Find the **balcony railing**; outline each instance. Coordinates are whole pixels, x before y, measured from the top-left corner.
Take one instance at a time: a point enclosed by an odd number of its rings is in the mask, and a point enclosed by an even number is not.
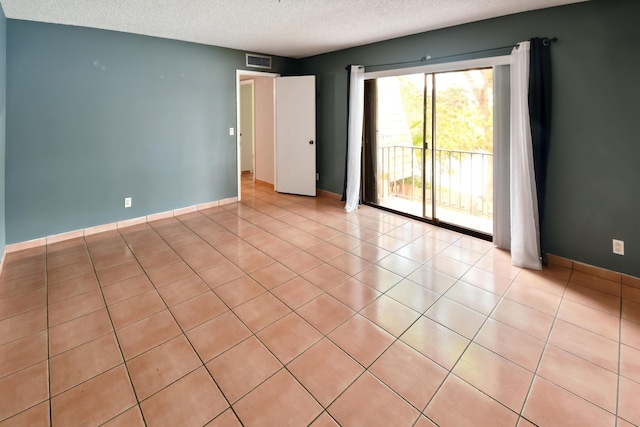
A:
[[[434,163],[435,171],[435,198],[436,208],[441,207],[470,215],[491,219],[493,212],[493,155],[489,153],[456,150],[436,149]],[[432,177],[431,163],[432,150],[427,149],[425,153],[426,162],[423,170],[422,148],[409,146],[396,145],[378,148],[378,184],[380,201],[394,197],[421,204],[423,200],[423,171],[425,177],[425,184],[424,198],[427,205],[432,203],[431,177]]]

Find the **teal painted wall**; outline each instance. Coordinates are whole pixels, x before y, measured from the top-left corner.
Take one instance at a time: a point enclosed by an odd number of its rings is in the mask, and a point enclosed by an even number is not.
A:
[[[6,48],[7,20],[0,4],[0,260],[4,254],[6,244],[5,223],[5,159],[6,137]]]
[[[552,47],[552,59],[554,86],[552,137],[549,159],[547,198],[542,234],[544,251],[579,261],[640,277],[640,166],[640,134],[637,129],[640,93],[640,53],[635,45],[640,36],[637,18],[640,14],[640,2],[632,0],[595,1],[514,15],[425,33],[303,59],[301,65],[303,72],[316,74],[318,85],[318,168],[321,189],[342,193],[346,139],[346,64],[378,64],[416,60],[428,55],[432,58],[511,45],[535,36],[559,37],[559,42]],[[626,255],[622,257],[612,254],[612,238],[624,239]]]
[[[229,135],[229,128],[236,128],[236,70],[245,68],[245,52],[190,43],[95,29],[21,21],[9,20],[7,35],[7,99],[8,109],[6,179],[7,242],[12,243],[235,196],[237,192],[236,138]],[[295,60],[274,58],[274,73],[295,69]],[[133,197],[133,206],[125,210],[123,200],[128,196]]]

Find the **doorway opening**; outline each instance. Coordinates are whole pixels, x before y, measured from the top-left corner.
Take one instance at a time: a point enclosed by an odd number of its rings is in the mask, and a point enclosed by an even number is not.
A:
[[[240,107],[240,126],[238,130],[240,139],[241,176],[250,175],[252,178],[252,182],[255,178],[255,145],[254,130],[255,126],[254,85],[254,79],[249,79],[245,80],[241,80]]]
[[[251,154],[247,153],[243,168],[243,140],[245,147],[251,145],[247,133],[242,128],[243,122],[253,124],[253,179],[256,185],[266,185],[276,192],[310,196],[316,196],[316,156],[315,135],[316,129],[315,76],[311,75],[281,77],[277,74],[237,70],[236,92],[237,98],[237,156],[238,200],[242,200],[242,173],[246,168]],[[253,120],[243,120],[242,111],[247,110],[251,114],[251,109],[243,109],[242,90],[244,80],[253,82]]]
[[[236,70],[236,84],[237,122],[236,127],[237,155],[238,200],[242,200],[242,190],[243,172],[250,170],[250,174],[245,173],[244,180],[248,177],[257,184],[273,187],[275,180],[274,155],[275,139],[275,78],[281,76],[276,73]],[[247,93],[248,89],[242,89],[247,85],[251,85],[253,89],[251,99]],[[253,108],[247,108],[247,103],[251,103]]]
[[[493,68],[483,68],[382,77],[365,81],[365,101],[364,198],[365,202],[395,211],[435,222],[443,223],[485,235],[493,234]]]

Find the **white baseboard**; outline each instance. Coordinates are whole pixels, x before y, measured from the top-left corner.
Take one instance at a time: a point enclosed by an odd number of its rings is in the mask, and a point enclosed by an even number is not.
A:
[[[191,213],[237,202],[237,197],[232,197],[224,199],[153,214],[111,223],[94,226],[31,240],[12,244],[6,245],[4,253],[0,262],[0,273],[5,258],[4,254],[20,251],[76,238],[93,235],[99,233],[128,227],[141,224]]]

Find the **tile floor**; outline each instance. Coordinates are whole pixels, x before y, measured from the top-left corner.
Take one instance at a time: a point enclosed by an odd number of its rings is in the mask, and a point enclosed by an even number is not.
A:
[[[244,181],[243,202],[8,255],[0,283],[0,426],[144,426],[337,426],[533,426],[628,426],[640,423],[640,289],[559,267],[533,272],[511,267],[508,253],[492,248],[491,244],[370,208],[347,215],[337,200],[281,195]]]

